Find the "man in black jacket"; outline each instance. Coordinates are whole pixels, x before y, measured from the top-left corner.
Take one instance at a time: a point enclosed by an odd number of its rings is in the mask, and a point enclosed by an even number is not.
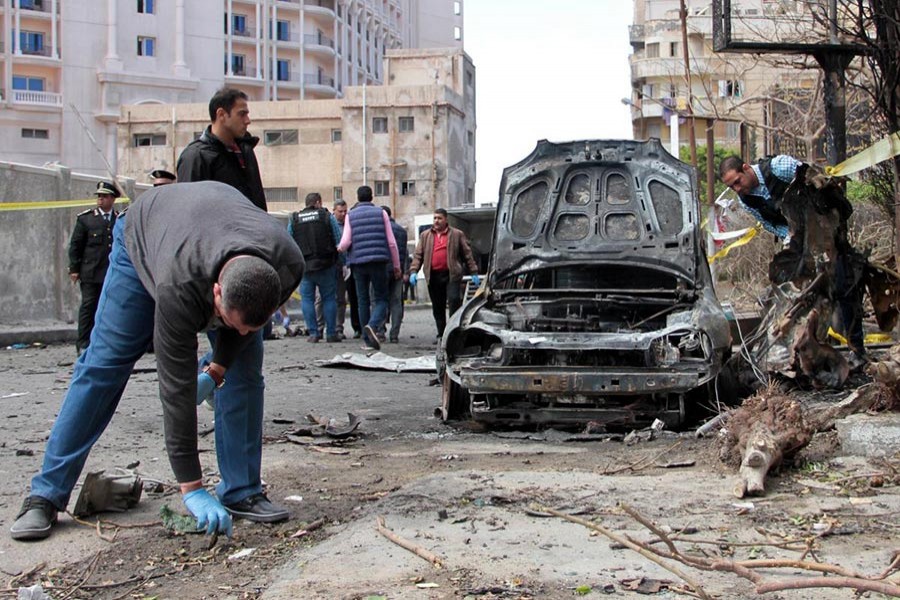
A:
[[[262,210],[267,211],[266,199],[254,150],[260,139],[247,132],[250,121],[247,95],[238,89],[223,88],[216,92],[208,104],[211,123],[199,138],[188,145],[179,158],[177,166],[177,181],[182,182],[192,182],[210,180],[222,182],[236,188]]]
[[[109,263],[109,256],[112,246],[112,229],[118,214],[112,207],[120,194],[113,182],[101,181],[96,189],[97,207],[81,212],[77,217],[68,250],[69,260],[69,275],[73,284],[80,283],[82,300],[79,310],[76,349],[79,354],[88,347],[103,283]]]

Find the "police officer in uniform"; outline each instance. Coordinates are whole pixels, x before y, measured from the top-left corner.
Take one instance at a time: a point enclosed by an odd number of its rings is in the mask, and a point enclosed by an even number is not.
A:
[[[341,237],[341,229],[335,218],[323,207],[320,194],[314,192],[306,195],[304,211],[292,213],[288,227],[290,233],[298,245],[304,257],[306,268],[300,286],[303,313],[309,332],[308,341],[315,343],[321,340],[323,332],[319,331],[315,311],[315,300],[317,287],[322,298],[328,342],[338,342],[339,338],[336,331],[336,291],[335,264],[339,261],[337,247]]]
[[[176,176],[170,172],[162,169],[156,169],[151,172],[150,175],[153,187],[157,187],[174,183],[176,182]]]
[[[77,216],[68,251],[69,257],[69,275],[72,283],[80,283],[82,299],[78,317],[78,329],[76,347],[79,354],[88,347],[101,290],[109,263],[109,256],[112,246],[112,229],[118,214],[113,208],[116,199],[121,194],[112,182],[101,181],[96,189],[97,207],[83,211]]]

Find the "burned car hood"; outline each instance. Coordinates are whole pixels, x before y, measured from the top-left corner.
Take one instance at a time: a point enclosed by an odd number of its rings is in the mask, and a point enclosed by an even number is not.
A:
[[[555,143],[541,140],[529,156],[503,171],[490,267],[492,283],[496,284],[511,277],[537,269],[556,265],[592,263],[629,264],[638,269],[663,270],[690,286],[696,282],[700,244],[696,195],[697,184],[693,169],[672,157],[656,139],[648,141],[618,140],[598,140]]]

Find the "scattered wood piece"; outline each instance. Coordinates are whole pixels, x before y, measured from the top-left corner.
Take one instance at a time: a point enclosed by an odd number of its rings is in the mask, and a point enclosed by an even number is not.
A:
[[[313,445],[307,445],[308,449],[317,452],[326,454],[337,455],[346,455],[350,454],[350,451],[342,448],[338,448],[325,446]]]
[[[602,475],[611,475],[626,471],[639,471],[654,466],[658,459],[670,453],[682,444],[684,440],[680,440],[675,443],[664,450],[656,454],[649,458],[644,458],[624,466],[605,470],[600,473]]]
[[[46,566],[46,562],[41,562],[28,570],[20,573],[14,577],[9,581],[8,588],[16,588],[19,583],[28,579],[45,568]]]
[[[565,513],[552,508],[539,506],[534,508],[541,512],[549,513],[555,516],[580,525],[598,532],[610,539],[638,553],[681,579],[691,586],[697,595],[705,600],[710,600],[710,597],[700,585],[680,569],[665,562],[657,555],[639,545],[629,538],[615,533],[601,525]]]
[[[730,417],[731,411],[726,411],[720,413],[716,416],[698,428],[695,432],[695,437],[699,438],[706,437],[712,432],[725,425]]]
[[[411,552],[430,563],[437,568],[441,568],[443,563],[443,559],[428,550],[417,545],[412,542],[401,537],[386,527],[385,521],[383,516],[378,516],[376,520],[376,530],[387,539],[399,546]]]

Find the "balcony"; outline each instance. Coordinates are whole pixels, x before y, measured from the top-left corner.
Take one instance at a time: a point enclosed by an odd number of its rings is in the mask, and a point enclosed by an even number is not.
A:
[[[303,3],[304,10],[311,14],[321,15],[332,18],[336,17],[334,0],[304,0]]]
[[[314,34],[304,34],[303,39],[304,45],[307,50],[334,57],[335,53],[335,45],[333,40],[320,31]]]
[[[641,23],[636,25],[628,25],[629,35],[629,41],[632,46],[639,45],[643,45],[645,36],[644,26]]]
[[[255,42],[256,34],[256,27],[252,25],[244,29],[232,29],[232,35],[236,37],[241,37],[254,38]]]
[[[12,102],[15,104],[48,107],[57,107],[61,108],[63,104],[61,94],[49,92],[44,92],[21,90],[13,90],[12,95]]]
[[[49,13],[52,8],[52,4],[50,0],[21,0],[19,4],[21,10],[44,13]]]
[[[276,36],[275,41],[280,43],[289,44],[299,44],[300,38],[299,34],[295,33],[281,33]]]
[[[335,82],[333,77],[321,74],[305,74],[303,80],[305,85],[316,85],[334,88],[335,86]]]
[[[300,74],[296,73],[289,73],[287,74],[278,75],[275,79],[276,85],[279,87],[285,86],[288,87],[299,87],[301,81]]]
[[[684,65],[683,58],[677,57],[657,57],[655,58],[633,58],[631,62],[631,80],[636,81],[651,78],[671,78],[684,76]],[[716,68],[722,70],[723,60],[712,57],[692,57],[690,61],[692,76],[712,75],[718,72]]]
[[[229,76],[226,70],[225,77],[229,83],[238,83],[242,85],[263,85],[265,81],[261,78],[257,78],[256,73],[256,65],[251,64],[239,69],[233,69],[231,75]]]

